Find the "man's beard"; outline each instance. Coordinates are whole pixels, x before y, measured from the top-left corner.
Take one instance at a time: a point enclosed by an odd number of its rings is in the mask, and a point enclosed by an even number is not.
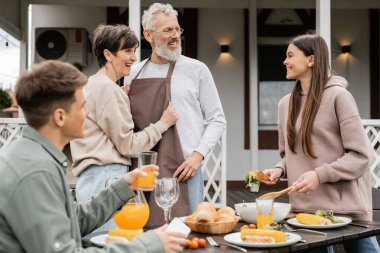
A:
[[[176,61],[181,54],[182,49],[181,46],[181,41],[179,40],[177,49],[173,51],[167,48],[165,44],[157,43],[156,46],[156,54],[161,57],[169,61]]]

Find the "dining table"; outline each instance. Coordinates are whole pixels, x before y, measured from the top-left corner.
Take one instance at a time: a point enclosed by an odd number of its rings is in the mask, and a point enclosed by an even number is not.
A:
[[[299,235],[300,235],[303,242],[298,242],[289,246],[265,248],[247,247],[243,247],[249,253],[265,253],[300,252],[307,252],[321,246],[326,246],[339,244],[353,240],[374,236],[380,237],[380,221],[369,221],[353,220],[352,222],[344,226],[326,229],[313,229],[327,234],[325,235],[299,230],[296,226],[290,225],[289,226],[298,231],[290,232]],[[207,234],[194,232],[192,231],[188,237],[190,239],[194,237],[203,238],[211,236],[220,245],[219,247],[211,246],[208,242],[205,248],[199,248],[196,250],[184,248],[184,253],[238,253],[243,251],[225,245],[226,241],[224,239],[225,234]],[[233,190],[228,192],[227,205],[233,208],[235,203],[246,202],[253,202],[257,197],[274,190],[266,186],[262,186],[259,192],[251,192],[248,190]],[[83,247],[97,246],[91,243],[90,238],[102,233],[101,232],[90,234],[82,238]],[[240,227],[247,224],[247,223],[240,219],[238,223],[230,233],[240,232]],[[277,197],[276,202],[288,203],[289,199],[287,194]],[[287,187],[284,183],[277,191]],[[285,220],[279,223],[287,223],[287,220]],[[363,226],[351,225],[353,224],[358,224]],[[283,232],[289,232],[285,228]]]
[[[337,244],[363,238],[380,235],[380,222],[372,221],[366,221],[354,220],[353,224],[365,225],[363,226],[352,225],[348,224],[342,227],[327,229],[320,229],[317,231],[325,232],[326,235],[311,233],[304,231],[291,232],[301,236],[301,237],[304,242],[298,242],[292,245],[281,247],[262,248],[250,247],[244,247],[248,252],[259,253],[307,252],[317,247]],[[203,238],[210,236],[220,245],[219,247],[211,246],[208,242],[205,248],[200,248],[196,250],[190,249],[184,249],[184,252],[189,253],[212,253],[216,252],[223,253],[237,253],[242,251],[225,245],[226,241],[223,239],[226,234],[208,234],[193,232],[191,232],[189,236],[190,239],[194,237]],[[93,233],[83,237],[82,242],[84,247],[97,246],[91,243],[90,238],[103,233],[101,232],[97,233]],[[246,224],[245,222],[241,221],[236,226],[230,233],[240,232],[240,227]],[[296,229],[296,227],[292,226],[291,227]]]

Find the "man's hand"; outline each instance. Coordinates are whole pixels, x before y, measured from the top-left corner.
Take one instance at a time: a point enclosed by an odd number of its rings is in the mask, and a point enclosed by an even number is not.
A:
[[[131,189],[136,190],[137,188],[136,184],[137,180],[137,177],[146,177],[147,175],[148,174],[144,171],[147,169],[153,169],[156,179],[159,174],[159,167],[155,165],[150,165],[146,166],[142,166],[131,171],[124,175],[124,179],[129,185]]]
[[[293,185],[293,189],[287,194],[289,194],[293,192],[298,192],[308,194],[314,191],[319,185],[320,184],[318,176],[316,171],[308,171],[300,176],[292,185]]]
[[[194,176],[199,168],[203,159],[203,155],[195,151],[194,151],[176,170],[173,175],[173,177],[178,177],[178,182],[183,182]]]
[[[163,245],[164,245],[165,253],[177,253],[183,251],[183,247],[185,246],[186,242],[186,237],[184,234],[177,232],[168,232],[166,231],[167,225],[164,225],[154,230],[154,232],[156,232],[160,239]]]

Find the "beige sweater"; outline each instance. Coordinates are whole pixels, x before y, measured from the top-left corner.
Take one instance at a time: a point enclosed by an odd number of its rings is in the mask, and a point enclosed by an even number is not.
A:
[[[167,129],[166,125],[159,121],[158,123],[152,124],[140,132],[133,133],[134,125],[130,111],[130,107],[129,98],[119,86],[102,73],[99,72],[89,78],[88,82],[84,89],[88,110],[88,114],[85,123],[85,136],[74,140],[70,142],[73,161],[73,173],[76,177],[90,165],[102,165],[115,163],[129,165],[131,164],[130,157],[136,157],[140,152],[149,150],[161,139],[162,135]]]
[[[320,107],[315,119],[311,136],[312,146],[317,158],[315,159],[305,155],[302,150],[301,136],[297,135],[295,148],[296,154],[291,152],[288,145],[286,125],[290,95],[285,96],[279,103],[278,113],[279,117],[279,145],[280,153],[283,158],[276,166],[281,167],[286,171],[289,186],[302,174],[308,171],[315,170],[321,183],[315,191],[310,194],[294,193],[290,195],[290,201],[294,210],[298,212],[313,212],[319,208],[333,211],[338,214],[346,215],[354,219],[367,220],[372,220],[372,202],[369,163],[372,157],[373,151],[370,147],[368,138],[365,133],[356,104],[352,96],[346,89],[347,82],[343,77],[333,76],[329,81],[324,91]],[[299,117],[296,124],[296,131],[300,130],[301,117]],[[306,94],[302,99],[302,109],[306,100]]]

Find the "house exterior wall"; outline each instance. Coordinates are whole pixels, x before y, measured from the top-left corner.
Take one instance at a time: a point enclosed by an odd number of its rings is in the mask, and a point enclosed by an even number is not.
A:
[[[31,41],[32,45],[31,55],[32,63],[34,58],[34,40],[35,42],[34,33],[35,28],[40,27],[75,27],[86,28],[89,33],[89,36],[92,37],[92,33],[99,24],[106,24],[106,7],[84,6],[71,6],[49,5],[32,5],[32,37]],[[94,56],[89,53],[88,56],[89,65],[82,71],[87,75],[93,75],[98,69],[97,62]]]
[[[227,180],[242,180],[250,165],[250,151],[244,149],[244,48],[243,34],[244,22],[244,11],[241,9],[199,9],[198,38],[198,59],[206,63],[212,72],[220,96],[227,121]],[[220,43],[230,44],[230,54],[225,55],[220,54]]]
[[[357,10],[347,10],[337,9],[332,11],[332,62],[332,66],[336,73],[343,76],[348,80],[349,84],[348,90],[353,94],[359,109],[361,117],[364,119],[370,119],[370,82],[369,59],[369,47],[370,43],[369,38],[369,19],[368,10],[359,9]],[[344,45],[348,44],[351,45],[351,52],[347,60],[347,55],[342,55],[340,45]],[[349,69],[345,69],[347,65]]]
[[[198,35],[198,59],[207,64],[213,74],[227,119],[227,180],[242,180],[250,167],[250,151],[244,149],[244,65],[243,28],[244,13],[243,9],[231,9],[203,8],[199,10]],[[333,52],[332,65],[337,74],[345,76],[345,61],[339,53],[340,49],[339,43],[346,34],[352,39],[352,56],[349,63],[349,74],[350,90],[356,99],[362,118],[369,118],[369,37],[368,10],[344,10],[332,9],[332,48]],[[39,27],[85,27],[91,34],[97,25],[106,22],[106,7],[65,6],[41,5],[33,5],[32,24],[32,29]],[[259,150],[258,168],[263,169],[272,167],[280,159],[277,150]],[[84,69],[84,73],[91,76],[97,69],[96,59],[92,59],[92,63]],[[220,55],[220,43],[230,44],[230,55]]]

